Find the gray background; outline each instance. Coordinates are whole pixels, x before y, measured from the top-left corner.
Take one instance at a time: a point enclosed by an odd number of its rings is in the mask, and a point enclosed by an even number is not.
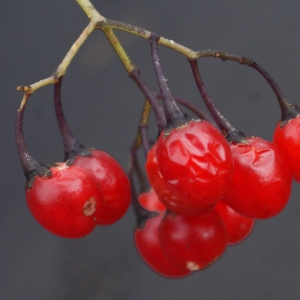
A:
[[[125,217],[114,226],[98,228],[86,238],[75,240],[62,239],[52,235],[38,225],[27,209],[24,196],[24,178],[14,145],[14,118],[23,93],[15,91],[18,85],[33,83],[50,75],[89,21],[75,1],[13,1],[3,0],[1,4],[0,16],[1,30],[1,103],[0,116],[1,158],[0,188],[1,198],[0,221],[0,298],[5,300],[24,299],[175,299],[300,299],[300,185],[294,184],[291,200],[286,208],[279,216],[267,221],[257,221],[252,235],[240,245],[228,248],[224,256],[208,269],[179,280],[166,279],[156,274],[143,263],[133,244],[134,215],[130,209]],[[199,1],[93,0],[94,4],[104,16],[146,28],[194,49],[219,49],[253,58],[272,74],[291,102],[299,102],[300,1],[223,1],[219,0]],[[81,49],[69,68],[63,86],[63,100],[67,118],[76,137],[85,145],[97,147],[109,152],[127,169],[129,147],[135,135],[143,100],[141,93],[127,75],[118,59],[101,32],[95,32]],[[235,125],[245,132],[271,139],[274,126],[281,116],[276,101],[269,87],[255,71],[234,63],[203,59],[200,64],[203,76],[210,92],[220,109]],[[30,100],[25,117],[25,135],[28,148],[35,159],[52,162],[62,160],[62,146],[53,110],[52,95],[53,86],[48,86],[36,92]],[[160,51],[164,69],[173,92],[204,107],[195,86],[188,64],[183,56],[161,47]],[[126,49],[150,86],[157,90],[147,41],[121,32],[116,32]],[[154,123],[151,130],[155,134]]]

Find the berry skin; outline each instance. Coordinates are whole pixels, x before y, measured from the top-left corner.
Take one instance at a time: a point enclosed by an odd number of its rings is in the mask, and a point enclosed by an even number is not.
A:
[[[273,139],[275,144],[279,145],[278,146],[285,156],[286,162],[292,173],[292,176],[296,181],[300,182],[300,116],[295,118],[288,121],[288,123],[281,127],[281,122],[278,123],[275,129]]]
[[[161,275],[174,278],[179,278],[188,275],[192,271],[180,269],[169,261],[167,257],[164,253],[159,239],[159,227],[163,218],[163,213],[148,220],[145,225],[142,229],[137,228],[135,231],[135,235],[134,237],[136,246],[140,254],[145,262],[155,271]]]
[[[169,214],[162,220],[159,231],[159,236],[163,251],[173,264],[182,269],[185,270],[195,271],[204,269],[222,255],[226,248],[228,240],[227,237],[227,232],[224,224],[217,212],[214,210],[204,215],[194,217]]]
[[[138,200],[142,207],[151,212],[154,212],[163,213],[166,211],[166,207],[159,199],[156,192],[155,192],[153,188],[151,188],[148,192],[144,192],[139,195]]]
[[[198,202],[184,197],[175,191],[171,185],[163,178],[159,170],[157,162],[156,153],[156,143],[149,152],[148,151],[146,166],[145,166],[148,177],[150,184],[156,192],[159,199],[169,210],[177,214],[184,215],[200,215],[211,211],[214,207],[216,203],[204,205],[197,198]]]
[[[79,166],[91,173],[95,178],[99,186],[104,199],[104,204],[101,210],[96,210],[98,225],[108,225],[116,222],[125,214],[130,204],[131,196],[130,185],[128,177],[116,160],[103,151],[97,150],[90,150],[78,142],[73,135],[66,121],[63,111],[61,100],[61,91],[62,77],[60,77],[54,87],[54,101],[55,111],[64,146],[65,156],[68,165]]]
[[[220,132],[212,125],[206,121],[191,121],[180,127],[173,129],[168,136],[165,136],[163,131],[157,142],[157,149],[156,153],[159,170],[164,179],[181,195],[189,200],[201,205],[214,204],[223,197],[230,184],[232,176],[232,161],[231,152],[228,143]]]
[[[136,228],[134,237],[136,246],[140,254],[145,262],[155,271],[161,275],[174,278],[179,278],[187,275],[192,272],[186,270],[182,270],[172,264],[168,259],[163,252],[160,242],[159,237],[159,227],[164,215],[166,211],[166,207],[160,202],[157,195],[153,189],[151,188],[149,192],[145,192],[141,194],[138,198],[139,203],[146,209],[151,212],[156,212],[160,214],[156,216],[147,220],[143,228]]]
[[[230,146],[234,163],[234,174],[231,187],[228,191],[226,195],[222,200],[233,209],[237,212],[247,217],[257,219],[265,219],[273,217],[283,210],[288,201],[290,196],[292,179],[289,169],[278,147],[273,143],[269,142],[257,137],[253,138],[247,138],[249,144],[235,143],[231,143]]]
[[[97,224],[96,212],[101,209],[103,198],[94,177],[83,169],[78,167],[68,166],[64,163],[59,163],[50,169],[52,175],[49,177],[36,176],[33,183],[32,187],[26,189],[26,199],[28,207],[35,218],[42,226],[54,234],[67,238],[79,238],[85,236],[91,232]]]
[[[222,201],[219,201],[216,206],[215,209],[216,210],[223,221],[225,226],[227,230],[228,240],[228,244],[235,244],[240,242],[248,236],[252,230],[254,225],[254,219],[248,218],[241,215],[235,211],[227,205]]]
[[[115,159],[103,151],[97,150],[90,150],[92,156],[81,156],[77,155],[71,166],[76,166],[81,167],[91,173],[95,178],[103,195],[104,203],[101,210],[96,210],[97,222],[98,225],[108,225],[114,223],[123,217],[129,207],[131,199],[131,193],[129,180],[125,172]]]

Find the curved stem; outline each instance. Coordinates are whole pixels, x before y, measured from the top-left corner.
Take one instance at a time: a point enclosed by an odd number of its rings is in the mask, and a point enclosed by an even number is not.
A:
[[[80,47],[95,28],[101,29],[104,32],[126,69],[128,73],[132,72],[135,68],[128,56],[114,34],[112,28],[120,30],[149,39],[154,33],[136,26],[113,20],[108,19],[104,17],[97,11],[89,0],[76,0],[87,16],[90,20],[89,24],[79,37],[65,57],[62,62],[53,75],[28,86],[20,86],[16,89],[23,91],[28,94],[32,94],[36,90],[46,85],[55,83],[58,78],[64,75],[68,66]],[[172,40],[160,36],[159,40],[157,42],[161,45],[168,47],[186,56],[189,60],[193,60],[205,57],[212,57],[219,58],[223,60],[231,60],[252,67],[262,74],[268,82],[277,96],[283,115],[282,119],[286,118],[285,114],[291,114],[291,108],[294,109],[295,105],[289,104],[280,90],[278,86],[262,68],[252,60],[242,56],[230,54],[216,50],[211,50],[195,51]],[[292,114],[295,115],[300,113],[298,109]]]
[[[159,36],[152,34],[149,39],[150,44],[151,48],[152,59],[156,75],[159,85],[163,100],[167,122],[169,124],[173,124],[177,127],[179,124],[186,123],[187,121],[183,113],[178,106],[173,98],[170,90],[168,84],[168,82],[164,75],[161,65],[158,53],[158,44]]]
[[[176,96],[173,95],[174,100],[179,104],[187,108],[196,115],[197,115],[198,118],[201,119],[208,121],[213,124],[216,125],[215,122],[210,115],[208,115],[203,111],[197,107],[197,106],[185,99],[180,97]],[[158,99],[162,99],[162,95],[160,94],[156,94],[156,96]]]
[[[142,123],[139,127],[140,133],[141,135],[142,145],[144,152],[146,158],[147,156],[147,155],[150,149],[148,137],[147,130],[148,132],[148,126],[142,125]]]
[[[23,91],[28,94],[31,94],[38,89],[49,84],[53,84],[57,82],[58,78],[62,76],[66,73],[66,71],[72,60],[82,45],[91,33],[94,31],[95,27],[96,21],[91,21],[81,34],[79,37],[72,46],[58,67],[54,73],[49,77],[41,80],[28,86],[21,86],[17,87],[17,90],[19,90]]]
[[[151,107],[147,99],[146,101],[143,110],[137,136],[134,142],[131,147],[130,152],[128,175],[130,181],[132,194],[132,204],[136,218],[137,223],[137,227],[141,229],[143,228],[147,220],[157,215],[157,212],[151,212],[146,209],[139,203],[134,182],[134,171],[137,176],[140,190],[140,193],[145,192],[148,186],[147,180],[139,164],[137,156],[137,151],[142,144],[144,152],[146,158],[149,150],[149,142],[147,132],[148,123]]]
[[[159,103],[153,92],[152,92],[144,81],[138,69],[134,69],[129,75],[135,82],[143,93],[150,103],[152,107],[156,117],[158,128],[159,133],[163,131],[165,128],[167,123],[166,120],[164,109]]]
[[[103,31],[106,36],[120,59],[122,63],[129,75],[135,82],[148,100],[153,108],[157,121],[158,129],[159,133],[165,129],[167,123],[164,110],[159,104],[154,96],[152,92],[141,77],[140,72],[134,65],[115,35],[107,20],[97,23],[97,28]]]
[[[21,163],[24,173],[25,174],[32,172],[37,164],[37,161],[33,159],[31,155],[30,155],[26,146],[24,138],[23,125],[24,114],[25,108],[27,101],[31,94],[27,94],[26,101],[25,99],[22,106],[17,112],[15,126],[15,139],[17,150]]]
[[[184,55],[190,60],[195,60],[200,58],[209,57],[219,58],[224,61],[228,60],[235,61],[242,65],[246,65],[253,68],[259,72],[265,79],[269,84],[275,93],[282,112],[282,121],[291,118],[291,114],[294,117],[300,114],[299,109],[295,109],[295,105],[290,104],[286,99],[279,87],[269,74],[254,61],[250,59],[243,56],[233,54],[229,54],[225,52],[217,50],[209,50],[195,51],[184,46],[169,39],[160,36],[158,43],[162,45],[170,48]],[[149,39],[154,33],[136,26],[113,20],[107,19],[106,18],[105,22],[107,26],[133,34],[137,35],[141,37]]]
[[[65,158],[64,159],[65,161],[74,157],[84,150],[85,150],[85,147],[78,142],[73,135],[66,121],[63,110],[62,106],[61,97],[61,86],[63,77],[60,77],[57,83],[55,83],[54,88],[54,104],[56,116],[61,135],[63,142],[65,154]]]
[[[283,122],[287,122],[287,121],[296,117],[300,114],[300,111],[298,107],[288,102],[286,98],[281,90],[275,81],[269,74],[268,72],[255,62],[253,60],[253,63],[248,66],[252,67],[262,75],[268,83],[274,92],[277,98],[279,106],[280,106],[282,116],[281,119]]]
[[[219,58],[224,61],[228,60],[238,62],[239,64],[248,66],[253,68],[261,74],[265,79],[271,87],[276,95],[279,103],[282,108],[287,104],[287,101],[283,93],[277,84],[265,70],[253,60],[249,58],[242,56],[228,53],[216,50],[207,50],[203,51],[198,51],[198,58],[207,57],[212,57]]]
[[[30,155],[25,143],[23,129],[23,125],[24,113],[27,101],[31,95],[26,93],[26,97],[24,96],[21,107],[17,112],[15,126],[15,138],[16,146],[18,154],[24,174],[26,178],[26,188],[30,188],[32,187],[35,176],[42,176],[47,177],[51,176],[51,172],[49,169],[50,165],[45,163],[41,163],[33,159],[34,158]]]
[[[270,86],[275,94],[282,113],[282,119],[283,123],[284,123],[293,118],[294,118],[300,114],[299,108],[295,105],[288,102],[282,91],[278,85],[268,72],[252,59],[242,56],[228,53],[216,50],[206,50],[204,51],[198,51],[197,58],[210,57],[219,58],[224,61],[228,60],[237,62],[242,65],[245,65],[254,69],[261,74]]]
[[[135,140],[134,146],[131,147],[135,147],[137,149],[142,145],[144,149],[145,155],[146,157],[149,150],[148,144],[148,142],[149,141],[145,140],[144,131],[140,130],[143,128],[147,129],[145,130],[147,131],[149,119],[151,108],[151,106],[148,100],[147,98],[144,104],[143,110],[140,122]]]
[[[135,146],[131,146],[137,149],[142,145],[144,152],[146,158],[150,148],[149,144],[148,133],[147,135],[148,128],[149,118],[151,110],[151,106],[148,100],[146,99],[141,117],[140,123],[138,127],[138,130],[134,145]]]
[[[131,147],[130,154],[130,161],[129,165],[128,176],[130,181],[132,196],[132,206],[136,217],[137,227],[141,229],[143,228],[145,224],[148,219],[153,217],[157,214],[152,212],[151,212],[146,209],[143,207],[141,205],[138,201],[138,199],[134,182],[134,171],[136,172],[139,180],[141,193],[142,192],[146,190],[145,180],[143,174],[141,171],[137,162],[136,152],[138,148],[136,147],[136,143],[133,143],[135,144]]]
[[[223,132],[225,136],[228,141],[232,141],[240,143],[247,143],[245,136],[230,123],[220,112],[214,103],[207,90],[201,77],[198,66],[197,60],[189,60],[192,70],[195,81],[199,91],[205,103],[213,118],[222,132]]]

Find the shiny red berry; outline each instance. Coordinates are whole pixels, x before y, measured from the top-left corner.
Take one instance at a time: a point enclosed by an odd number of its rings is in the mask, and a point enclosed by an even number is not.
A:
[[[102,225],[106,225],[114,223],[123,217],[129,207],[131,198],[131,193],[129,180],[125,172],[115,159],[103,151],[97,150],[90,150],[92,156],[83,156],[77,155],[72,165],[81,167],[93,175],[97,182],[103,196],[104,202],[102,209],[96,211],[97,224]]]
[[[222,200],[237,212],[247,217],[257,219],[265,219],[273,217],[283,210],[289,200],[291,189],[291,174],[287,166],[282,154],[277,146],[273,143],[269,142],[257,137],[253,138],[247,138],[248,144],[242,143],[231,143],[230,146],[234,163],[234,174],[231,186]]]
[[[71,238],[79,238],[88,234],[93,230],[97,223],[97,211],[101,210],[103,201],[102,195],[93,176],[80,167],[68,166],[64,163],[60,163],[55,166],[50,168],[51,176],[47,177],[36,176],[31,187],[26,189],[26,199],[28,207],[35,218],[42,226],[51,232],[62,237]]]
[[[142,229],[137,228],[135,231],[135,235],[134,237],[136,246],[140,254],[146,263],[155,271],[163,276],[177,278],[185,276],[192,272],[189,270],[185,270],[181,269],[172,263],[166,256],[163,251],[159,238],[159,227],[161,222],[163,218],[163,213],[157,216],[148,220],[145,225]]]
[[[64,146],[65,154],[65,160],[68,160],[68,165],[79,166],[91,173],[95,178],[97,182],[104,199],[104,204],[101,210],[96,211],[98,225],[109,225],[119,220],[126,212],[130,204],[131,197],[130,184],[126,174],[122,168],[115,159],[103,151],[97,150],[90,150],[77,141],[73,135],[66,121],[63,111],[61,100],[61,91],[62,77],[60,77],[54,87],[54,99],[55,111]]]
[[[232,173],[232,161],[231,152],[228,144],[223,135],[212,125],[206,121],[191,121],[178,128],[174,128],[167,136],[162,132],[157,142],[157,161],[159,170],[164,179],[182,196],[201,205],[214,204],[224,196],[231,183]]]
[[[166,211],[166,207],[160,202],[157,195],[153,189],[151,188],[149,192],[145,192],[141,194],[138,198],[138,202],[146,209],[150,212],[158,212],[159,215],[148,219],[142,228],[136,228],[134,237],[136,246],[140,254],[145,262],[155,271],[161,275],[168,277],[177,278],[185,276],[191,273],[190,271],[182,270],[171,263],[165,255],[162,250],[159,238],[159,227],[164,215]]]
[[[217,212],[214,210],[204,215],[194,217],[169,214],[165,217],[161,223],[159,231],[159,235],[162,248],[165,254],[172,263],[183,270],[195,271],[204,269],[222,255],[226,248],[228,240],[227,237],[227,232],[224,224]]]
[[[148,151],[146,166],[145,166],[148,177],[150,184],[156,192],[159,199],[169,210],[177,214],[184,215],[200,215],[206,213],[210,211],[215,207],[215,203],[211,204],[202,204],[201,199],[197,197],[197,201],[184,197],[177,192],[162,176],[159,170],[158,163],[157,165],[156,150],[156,143],[149,152]]]
[[[286,162],[292,173],[292,177],[297,181],[300,182],[300,116],[296,117],[296,118],[289,120],[287,124],[281,126],[282,122],[279,122],[276,127],[274,133],[274,143],[278,145],[278,146],[285,156]]]
[[[227,205],[222,201],[219,201],[216,206],[215,209],[216,210],[223,221],[227,231],[228,239],[228,243],[231,244],[239,243],[240,242],[248,236],[252,230],[254,225],[254,219],[248,218],[243,216],[235,211]]]
[[[190,60],[193,73],[197,86],[204,101],[212,116],[219,127],[225,135],[230,145],[233,161],[233,180],[223,200],[237,212],[247,217],[265,219],[276,215],[284,208],[289,199],[291,188],[291,176],[287,166],[279,150],[275,144],[263,140],[259,138],[248,138],[240,131],[231,125],[225,117],[220,112],[212,100],[204,84],[199,71],[197,60]],[[252,64],[254,68],[259,71],[272,87],[278,97],[282,110],[282,114],[284,121],[288,117],[293,116],[299,108],[287,103],[277,85],[272,79],[267,72],[255,63]]]

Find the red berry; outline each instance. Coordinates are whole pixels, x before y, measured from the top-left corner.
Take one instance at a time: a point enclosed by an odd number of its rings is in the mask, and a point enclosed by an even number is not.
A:
[[[149,211],[153,212],[157,212],[160,214],[152,218],[148,219],[143,227],[135,229],[135,243],[138,250],[140,254],[146,263],[155,271],[161,275],[168,277],[176,278],[185,276],[191,273],[189,271],[180,269],[172,264],[165,255],[162,250],[159,238],[159,227],[164,215],[166,211],[166,207],[160,202],[155,191],[151,188],[149,192],[143,193],[137,198],[139,202],[143,207]]]
[[[160,227],[159,235],[162,248],[165,254],[172,263],[183,270],[187,270],[194,271],[203,269],[212,263],[223,254],[227,245],[227,234],[225,226],[220,217],[215,210],[214,210],[204,215],[194,217],[169,214],[162,220]]]
[[[62,237],[73,238],[79,238],[88,234],[93,230],[97,223],[97,211],[101,209],[103,199],[96,182],[93,176],[80,167],[68,166],[64,163],[58,163],[58,166],[49,168],[52,174],[50,177],[36,176],[31,188],[26,189],[26,199],[28,207],[35,218],[42,226],[51,232]]]
[[[142,207],[151,212],[157,212],[162,213],[166,211],[166,207],[164,205],[159,199],[156,192],[151,187],[150,191],[141,193],[139,197],[138,196],[138,200]]]
[[[241,215],[235,211],[227,205],[222,201],[219,201],[216,206],[215,209],[218,213],[223,221],[225,226],[227,230],[228,239],[228,243],[231,244],[239,243],[240,242],[250,234],[254,225],[254,219],[248,218]]]
[[[154,145],[152,149],[148,152],[146,166],[146,170],[150,184],[156,192],[159,199],[169,210],[177,214],[184,215],[198,215],[206,213],[210,211],[214,208],[215,204],[216,203],[205,205],[202,204],[201,199],[198,198],[196,202],[194,199],[189,199],[184,197],[174,190],[174,189],[162,176],[159,170],[157,162],[156,153],[156,145]]]
[[[289,200],[291,189],[291,174],[281,153],[277,146],[273,143],[269,142],[257,137],[247,139],[250,144],[236,143],[231,143],[230,146],[234,163],[234,174],[231,186],[223,200],[227,204],[237,212],[247,217],[257,219],[266,219],[274,216],[281,212]]]
[[[170,262],[164,253],[159,239],[159,228],[161,221],[163,218],[163,213],[157,216],[148,220],[145,225],[143,229],[136,229],[134,238],[136,246],[140,254],[146,263],[155,271],[163,276],[176,278],[185,276],[191,273],[191,271],[182,269],[179,268]]]
[[[231,152],[228,144],[223,135],[212,125],[206,121],[191,121],[183,126],[173,129],[167,137],[163,131],[157,142],[157,163],[162,176],[178,193],[189,200],[202,205],[213,204],[222,198],[231,182],[232,172],[232,163]]]
[[[72,164],[72,166],[79,166],[91,173],[95,178],[101,190],[103,196],[104,202],[102,209],[96,211],[97,220],[97,224],[102,225],[106,225],[111,224],[119,220],[126,212],[130,204],[131,197],[131,193],[129,180],[125,172],[115,159],[103,151],[97,150],[91,150],[92,156],[76,156],[75,160]]]
[[[274,134],[274,143],[276,143],[285,156],[286,162],[292,173],[292,177],[297,181],[300,182],[300,116],[295,118],[288,121],[288,123],[281,127],[281,122],[278,123],[275,129]]]

